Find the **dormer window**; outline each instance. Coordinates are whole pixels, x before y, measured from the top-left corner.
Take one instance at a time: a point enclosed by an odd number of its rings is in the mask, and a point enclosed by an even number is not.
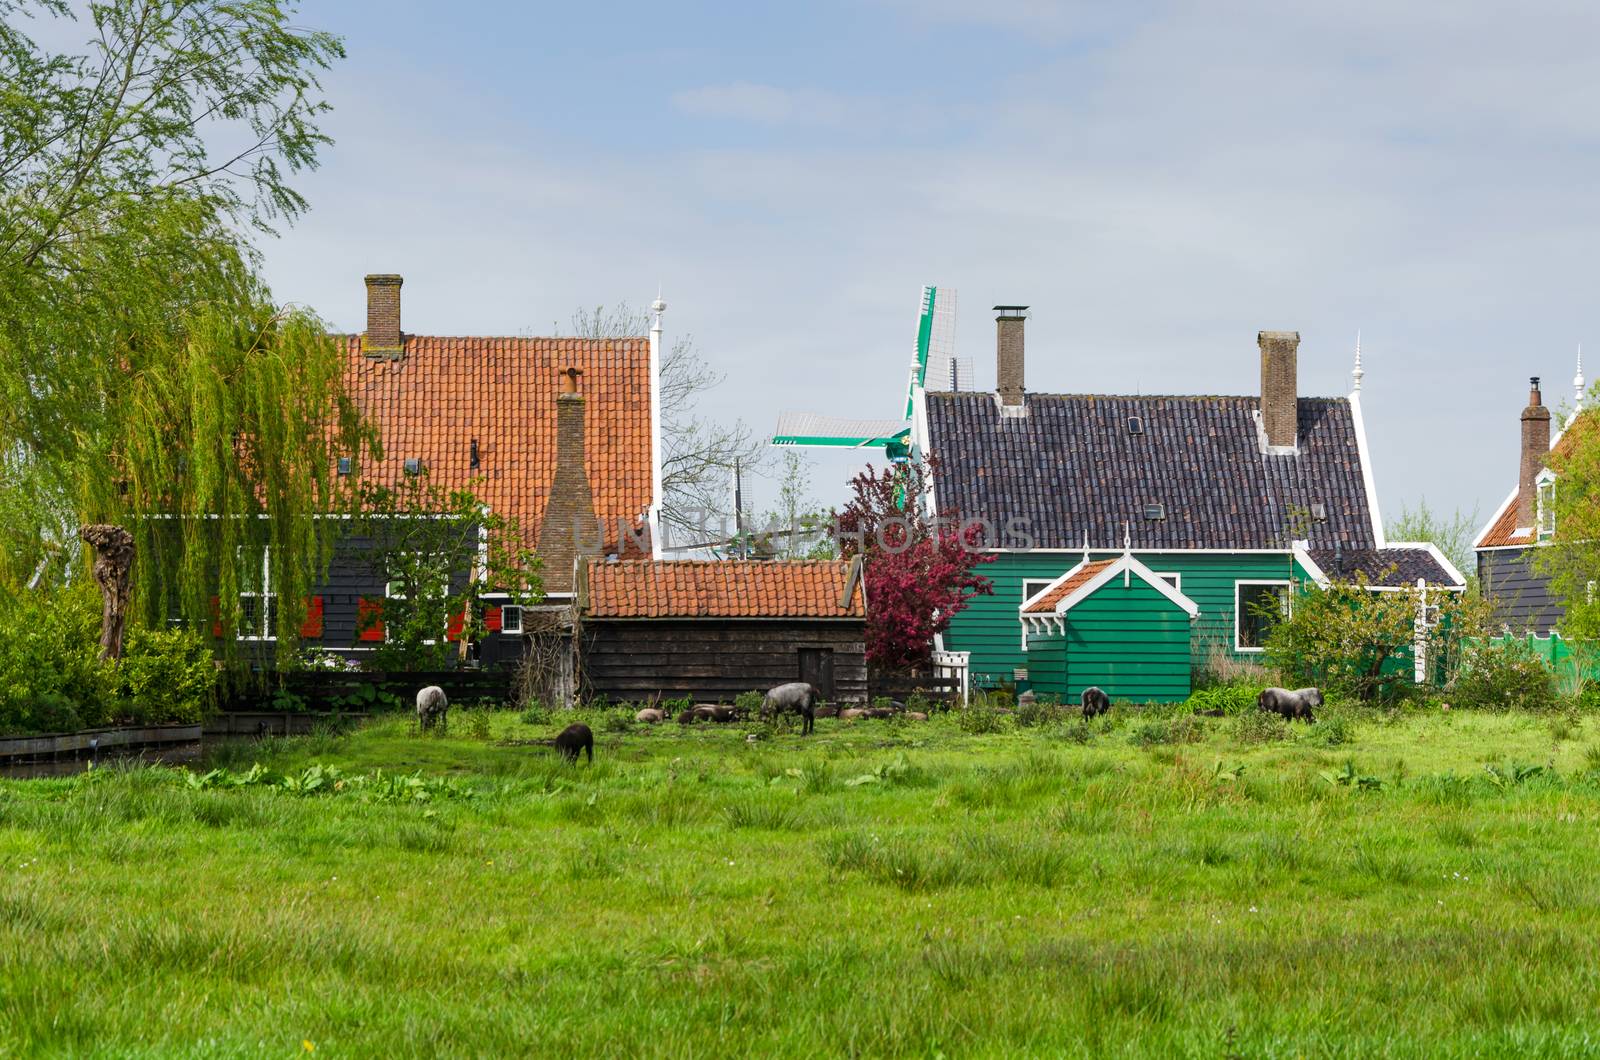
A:
[[[1536,535],[1538,540],[1543,541],[1552,539],[1555,531],[1555,493],[1556,485],[1554,476],[1547,471],[1540,475],[1536,483],[1537,498],[1536,513]]]

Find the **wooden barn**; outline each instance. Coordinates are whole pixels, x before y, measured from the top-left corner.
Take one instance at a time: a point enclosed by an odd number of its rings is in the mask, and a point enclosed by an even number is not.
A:
[[[741,692],[767,689],[786,682],[807,681],[819,687],[830,701],[861,703],[868,697],[865,651],[866,601],[857,564],[831,561],[595,561],[580,564],[574,606],[579,628],[579,663],[588,695],[632,702],[689,697],[697,701],[730,702]]]
[[[1076,702],[1085,688],[1098,685],[1112,698],[1141,702],[1175,702],[1185,700],[1191,692],[1191,631],[1199,606],[1128,552],[1117,558],[1092,560],[1088,557],[1023,602],[1019,610],[1028,674],[1035,693],[1057,695],[1065,702]]]

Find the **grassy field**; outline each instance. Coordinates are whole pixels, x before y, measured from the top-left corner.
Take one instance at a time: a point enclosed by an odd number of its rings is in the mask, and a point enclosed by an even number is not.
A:
[[[448,737],[419,737],[399,718],[357,732],[224,748],[221,774],[124,766],[77,778],[0,783],[0,1053],[138,1056],[735,1055],[1455,1056],[1600,1055],[1600,720],[1449,714],[1349,720],[1284,733],[1227,718],[1175,724],[1130,718],[971,734],[947,716],[924,723],[822,721],[811,738],[735,726],[599,731],[596,763],[567,766],[539,746],[558,726],[458,711]]]

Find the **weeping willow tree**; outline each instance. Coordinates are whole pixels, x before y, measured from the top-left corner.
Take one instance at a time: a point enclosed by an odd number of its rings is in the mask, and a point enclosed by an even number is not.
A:
[[[327,139],[316,125],[325,110],[316,76],[343,53],[338,39],[291,25],[292,9],[272,0],[108,0],[80,13],[60,0],[0,0],[0,592],[38,592],[88,570],[80,534],[108,541],[106,526],[131,534],[134,561],[128,595],[136,618],[153,625],[173,618],[219,627],[226,645],[242,619],[240,594],[268,555],[280,631],[292,641],[310,588],[329,558],[329,522],[316,516],[341,507],[332,457],[359,454],[366,435],[342,387],[342,359],[322,322],[306,310],[274,308],[248,235],[297,216],[306,206],[287,178],[312,165]],[[76,28],[88,39],[81,52],[52,52],[34,38],[67,39]]]

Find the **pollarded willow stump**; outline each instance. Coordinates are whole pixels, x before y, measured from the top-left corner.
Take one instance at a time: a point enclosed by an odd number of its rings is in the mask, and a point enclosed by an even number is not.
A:
[[[81,527],[79,537],[97,551],[91,574],[102,591],[103,607],[101,645],[101,659],[121,659],[123,636],[131,593],[131,576],[136,550],[133,537],[125,528],[110,524],[98,524]]]

